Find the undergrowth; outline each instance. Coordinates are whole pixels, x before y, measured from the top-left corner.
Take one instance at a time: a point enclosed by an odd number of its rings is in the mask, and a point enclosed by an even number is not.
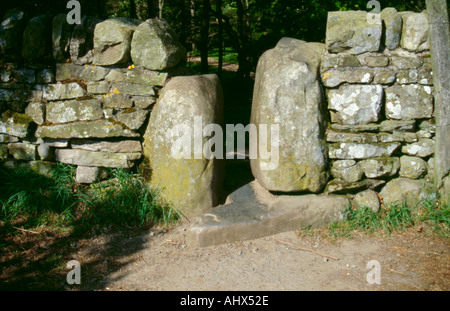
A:
[[[92,187],[82,186],[76,183],[75,179],[76,167],[69,165],[58,163],[48,176],[40,175],[25,167],[19,167],[13,170],[5,169],[0,169],[0,223],[2,230],[18,228],[27,229],[42,227],[50,227],[54,229],[66,229],[84,232],[96,226],[113,225],[118,227],[123,226],[133,226],[138,227],[147,224],[155,224],[167,226],[176,222],[180,217],[180,213],[174,209],[172,205],[164,200],[159,191],[151,188],[143,182],[142,178],[120,169],[112,169],[110,173],[111,179]]]
[[[352,238],[354,233],[377,234],[391,234],[395,232],[404,231],[411,228],[415,228],[419,232],[424,231],[429,234],[433,234],[446,239],[450,239],[450,204],[441,204],[438,195],[432,194],[418,204],[416,208],[412,209],[405,204],[393,204],[387,207],[380,209],[376,212],[366,207],[352,208],[349,206],[345,212],[345,221],[335,222],[328,225],[325,230],[320,231],[332,239],[341,238]],[[299,231],[299,235],[318,235],[318,230],[308,228]]]

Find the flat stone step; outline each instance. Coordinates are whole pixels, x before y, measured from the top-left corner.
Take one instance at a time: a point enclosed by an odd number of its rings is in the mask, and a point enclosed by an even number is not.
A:
[[[216,207],[196,218],[188,231],[188,240],[192,246],[203,247],[264,237],[309,226],[313,227],[319,227],[331,222],[343,220],[345,211],[350,202],[345,196],[333,195],[317,195],[313,194],[301,195],[274,195],[265,189],[255,180],[243,186],[229,195],[225,204]]]

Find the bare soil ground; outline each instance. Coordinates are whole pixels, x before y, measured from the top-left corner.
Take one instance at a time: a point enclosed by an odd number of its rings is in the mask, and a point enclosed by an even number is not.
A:
[[[332,241],[321,234],[303,236],[293,231],[259,239],[203,248],[192,247],[186,240],[189,223],[185,222],[169,230],[154,227],[136,231],[132,230],[112,233],[107,227],[102,233],[86,238],[78,239],[69,235],[45,233],[38,240],[35,233],[25,232],[10,241],[16,243],[20,251],[5,253],[0,256],[0,290],[41,290],[160,291],[304,291],[387,291],[446,291],[450,289],[450,242],[413,229],[406,232],[385,236],[379,234],[371,236],[356,234],[353,239],[341,238]],[[64,265],[73,258],[81,263],[81,285],[69,285],[66,281],[66,275],[70,270]],[[366,266],[370,260],[377,260],[380,264],[381,284],[369,284],[366,279],[371,268]]]

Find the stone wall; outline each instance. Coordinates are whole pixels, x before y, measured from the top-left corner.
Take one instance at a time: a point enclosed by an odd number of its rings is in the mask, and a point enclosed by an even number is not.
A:
[[[15,9],[6,13],[0,32],[1,65],[0,70],[0,107],[2,115],[0,122],[0,160],[7,166],[25,165],[45,173],[57,162],[77,165],[77,182],[90,183],[102,176],[102,167],[131,168],[142,160],[142,138],[153,106],[161,89],[172,76],[182,73],[185,69],[186,50],[182,47],[166,21],[157,19],[145,21],[122,18],[115,18],[102,21],[84,16],[80,25],[67,25],[65,13],[54,17],[43,15],[27,19],[25,12]]]
[[[372,21],[366,12],[359,11],[343,12],[329,12],[327,26],[326,49],[321,62],[321,79],[325,90],[330,121],[326,134],[332,179],[327,184],[325,192],[334,193],[350,191],[360,191],[368,188],[380,190],[385,204],[403,199],[410,189],[414,189],[414,198],[418,200],[422,191],[422,180],[432,181],[433,172],[434,137],[435,133],[432,65],[429,47],[429,27],[426,12],[398,12],[392,8],[387,8],[382,11],[380,20]],[[378,199],[372,194],[375,206],[379,206]]]

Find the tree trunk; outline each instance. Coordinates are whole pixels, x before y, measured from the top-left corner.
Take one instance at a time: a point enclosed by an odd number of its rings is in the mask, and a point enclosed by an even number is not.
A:
[[[248,78],[250,75],[250,60],[249,53],[250,31],[250,26],[248,17],[246,11],[245,0],[236,0],[237,10],[238,34],[239,39],[240,43],[240,49],[238,52],[238,59],[239,63],[238,76],[242,78]]]
[[[201,29],[201,48],[200,52],[201,54],[201,70],[202,74],[204,74],[208,73],[208,52],[209,30],[209,18],[210,0],[203,0],[202,16]]]
[[[157,0],[147,0],[147,18],[155,18],[159,16],[159,11],[158,4]]]
[[[196,40],[195,36],[196,32],[195,21],[195,15],[196,9],[195,4],[195,0],[190,0],[190,36],[191,50],[196,52],[197,48]]]
[[[130,0],[130,4],[129,11],[130,18],[137,18],[137,16],[135,0]]]
[[[222,9],[222,0],[216,0],[216,14],[218,22],[218,39],[219,55],[218,74],[220,77],[222,73],[223,61],[223,30]]]

